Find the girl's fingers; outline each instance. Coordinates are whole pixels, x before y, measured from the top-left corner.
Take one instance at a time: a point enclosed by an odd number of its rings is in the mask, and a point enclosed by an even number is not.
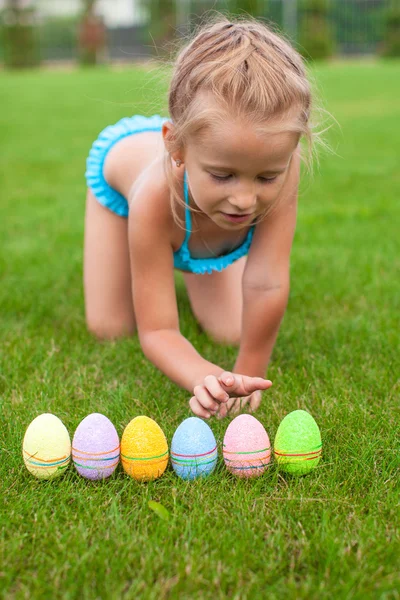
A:
[[[246,405],[249,404],[250,411],[253,412],[258,408],[261,402],[262,397],[261,392],[257,391],[250,395],[251,396],[235,398],[231,403],[230,414],[235,415],[241,412]],[[221,414],[221,408],[220,411]]]
[[[240,397],[242,398],[237,398],[231,409],[231,414],[238,414],[248,402],[249,401],[249,397]]]
[[[247,375],[243,375],[242,379],[243,379],[242,385],[240,391],[241,395],[245,396],[249,396],[255,392],[267,390],[271,387],[272,383],[269,379],[264,379],[261,377],[248,377]]]
[[[233,404],[231,409],[230,412],[231,415],[236,415],[240,412],[242,405],[243,398],[236,398],[234,404]]]
[[[195,396],[194,396],[189,400],[189,405],[193,413],[197,416],[203,418],[207,418],[207,419],[212,415],[206,409],[202,407]]]
[[[259,407],[261,403],[262,397],[261,393],[259,392],[260,393],[255,393],[251,396],[249,404],[251,411],[252,412],[256,411]]]
[[[216,377],[212,375],[205,377],[204,381],[204,385],[210,394],[213,399],[219,402],[226,402],[229,398],[229,394],[225,391]]]
[[[220,404],[216,401],[205,387],[199,385],[194,388],[194,393],[201,406],[203,406],[207,411],[215,413],[218,409]]]
[[[272,385],[272,381],[259,377],[253,377],[235,374],[228,372],[224,372],[219,378],[218,380],[224,390],[231,395],[233,394],[237,396],[247,396],[258,390],[264,390],[269,389]]]
[[[238,398],[234,397],[232,399],[231,397],[227,403],[227,407],[229,413],[232,407],[235,403],[237,399]]]
[[[219,377],[219,381],[223,386],[227,388],[228,393],[229,393],[229,389],[233,389],[235,386],[237,382],[234,374],[230,372],[223,372]]]
[[[230,412],[231,408],[237,399],[234,397],[229,399],[226,403],[220,404],[219,410],[217,414],[217,418],[223,418],[227,416],[228,412]]]
[[[258,377],[253,377],[243,376],[243,387],[245,388],[245,392],[249,395],[259,390],[264,390],[269,389],[272,385],[272,381],[268,380]]]
[[[227,405],[225,404],[221,404],[219,410],[216,414],[216,418],[218,419],[222,419],[226,417],[228,412]]]

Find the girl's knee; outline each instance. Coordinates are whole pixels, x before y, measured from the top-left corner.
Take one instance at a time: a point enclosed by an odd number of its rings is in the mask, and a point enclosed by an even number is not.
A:
[[[114,340],[120,338],[129,337],[133,336],[136,330],[136,324],[130,320],[102,320],[90,318],[86,320],[88,331],[94,335],[99,341]]]
[[[214,328],[207,327],[203,327],[204,331],[216,342],[220,344],[239,346],[241,338],[241,329],[231,326],[224,329],[220,327],[212,327]]]

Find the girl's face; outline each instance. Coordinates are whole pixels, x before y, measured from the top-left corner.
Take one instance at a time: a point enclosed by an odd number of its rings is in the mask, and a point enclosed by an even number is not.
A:
[[[286,132],[257,135],[251,128],[235,123],[230,123],[203,134],[202,139],[188,144],[185,149],[184,156],[173,156],[174,160],[181,159],[186,170],[190,197],[199,209],[222,229],[239,229],[250,224],[254,219],[263,215],[268,208],[277,198],[284,184],[292,156],[299,142],[299,134],[294,132]]]

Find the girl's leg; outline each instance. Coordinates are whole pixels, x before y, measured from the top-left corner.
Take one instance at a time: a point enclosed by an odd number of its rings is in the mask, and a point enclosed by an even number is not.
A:
[[[95,198],[92,192],[88,189],[87,196],[84,247],[84,288],[86,320],[88,329],[98,337],[102,339],[108,339],[133,334],[136,328],[132,297],[130,267],[128,243],[128,220],[115,214],[101,205]]]
[[[211,274],[203,274],[183,273],[184,278],[193,313],[201,326],[215,341],[237,345],[240,343],[242,314],[242,277],[247,257],[245,256],[235,262],[221,272],[215,272]]]

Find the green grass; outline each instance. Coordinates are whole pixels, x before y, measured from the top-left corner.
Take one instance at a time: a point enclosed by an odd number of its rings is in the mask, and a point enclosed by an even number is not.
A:
[[[85,330],[82,282],[82,251],[85,192],[84,170],[88,148],[102,128],[129,114],[164,114],[166,85],[141,69],[116,71],[0,73],[1,203],[0,236],[0,308],[1,490],[0,587],[3,598],[156,599],[398,599],[399,595],[399,381],[400,237],[399,232],[400,62],[317,66],[316,77],[327,107],[341,124],[327,135],[338,155],[324,156],[313,180],[302,179],[298,225],[293,249],[291,297],[268,374],[274,383],[257,414],[273,440],[280,421],[288,412],[301,407],[311,412],[321,428],[325,454],[316,472],[302,478],[285,477],[273,466],[260,480],[238,481],[226,471],[220,456],[217,470],[206,480],[184,483],[170,469],[157,481],[141,485],[125,476],[120,467],[112,479],[94,484],[79,477],[72,467],[56,482],[39,482],[25,471],[20,448],[26,427],[41,412],[52,412],[61,418],[72,436],[79,422],[91,412],[103,412],[113,421],[120,435],[130,419],[143,413],[157,420],[169,441],[180,422],[189,415],[188,394],[171,383],[144,358],[137,338],[99,344]],[[206,358],[230,370],[235,360],[235,348],[215,345],[200,331],[191,313],[180,274],[176,276],[182,331]],[[148,500],[160,501],[172,515],[167,523],[148,508]],[[210,422],[220,448],[228,420]]]

